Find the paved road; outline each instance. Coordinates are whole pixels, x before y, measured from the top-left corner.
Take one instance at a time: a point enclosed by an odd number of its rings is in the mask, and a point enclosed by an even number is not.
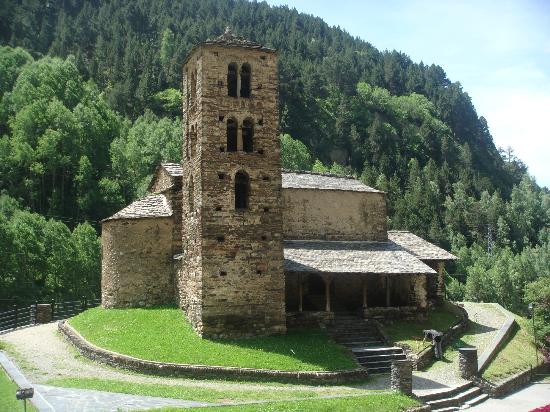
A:
[[[35,387],[53,408],[57,412],[72,412],[76,411],[97,412],[113,412],[122,411],[141,410],[166,407],[192,407],[214,405],[210,403],[153,397],[104,392],[92,390],[74,389],[56,387],[44,385],[35,385]]]
[[[468,409],[468,411],[475,412],[527,412],[539,407],[550,404],[550,383],[546,382],[547,383],[535,383],[508,396],[501,399],[490,399],[479,405]]]

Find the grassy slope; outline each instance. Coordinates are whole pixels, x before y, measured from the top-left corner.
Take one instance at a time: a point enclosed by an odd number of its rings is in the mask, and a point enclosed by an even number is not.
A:
[[[445,331],[458,321],[458,317],[454,314],[440,309],[429,311],[427,320],[423,321],[395,321],[385,327],[385,331],[389,336],[391,340],[397,343],[408,345],[416,354],[426,347],[431,345],[431,340],[427,340],[423,342],[423,330],[428,329],[435,329],[441,331]]]
[[[17,389],[17,385],[12,381],[0,366],[0,411],[13,412],[23,411],[24,409],[22,401],[16,400],[15,395]],[[27,400],[27,411],[34,411],[36,410]]]
[[[169,362],[289,370],[334,370],[356,368],[355,362],[346,349],[332,342],[323,330],[315,329],[307,329],[291,332],[282,336],[260,337],[241,339],[209,340],[199,338],[178,308],[164,308],[146,309],[113,309],[107,310],[100,308],[91,309],[70,320],[70,324],[91,342],[98,346],[121,353],[144,359]]]
[[[319,412],[330,412],[334,411],[345,412],[358,411],[395,412],[404,411],[409,408],[420,405],[418,401],[401,394],[395,393],[387,393],[383,394],[375,394],[364,396],[310,400],[292,401],[273,402],[265,403],[233,406],[213,407],[200,408],[200,410],[225,412],[234,411],[244,412],[259,411],[265,412],[276,411],[281,411],[300,412],[304,411]],[[182,411],[185,409],[171,408],[165,408],[157,411],[170,412]]]
[[[492,382],[498,382],[519,372],[527,370],[536,364],[535,351],[533,341],[532,328],[528,320],[516,315],[515,318],[519,328],[511,336],[507,341],[504,347],[500,349],[495,358],[483,372],[482,376],[486,379]],[[539,353],[539,363],[542,357]]]

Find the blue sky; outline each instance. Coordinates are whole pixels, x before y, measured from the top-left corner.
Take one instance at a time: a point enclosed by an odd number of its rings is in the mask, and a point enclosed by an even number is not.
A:
[[[550,187],[550,0],[513,1],[389,0],[365,1],[355,0],[267,0],[270,5],[286,5],[299,11],[320,17],[332,26],[338,26],[354,36],[360,37],[379,49],[399,50],[409,55],[414,61],[441,65],[452,81],[459,81],[471,97],[479,115],[486,117],[497,148],[511,146],[517,155],[528,165],[530,174],[534,176],[539,184]]]

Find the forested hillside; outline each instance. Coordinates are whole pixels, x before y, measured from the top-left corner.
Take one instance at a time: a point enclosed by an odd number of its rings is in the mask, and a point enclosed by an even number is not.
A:
[[[214,0],[16,1],[4,0],[0,9],[0,134],[0,188],[5,209],[57,219],[71,229],[86,221],[99,229],[98,222],[143,193],[148,178],[160,160],[179,161],[182,135],[180,109],[181,64],[192,45],[221,33],[228,24],[235,33],[279,50],[280,107],[284,165],[293,168],[353,174],[370,184],[388,192],[392,228],[409,229],[460,254],[462,261],[451,270],[462,283],[450,280],[452,297],[498,301],[517,311],[525,306],[524,286],[550,274],[550,248],[549,244],[550,202],[547,190],[539,188],[527,173],[525,165],[510,152],[496,149],[484,118],[478,114],[460,83],[449,80],[441,67],[414,62],[405,54],[394,51],[381,52],[368,43],[322,21],[287,8],[236,0]],[[69,264],[37,252],[46,262],[23,275],[20,259],[30,241],[22,237],[16,212],[10,211],[0,216],[2,250],[13,264],[0,267],[0,298],[22,296],[17,279],[26,275],[38,298],[60,297],[64,288],[45,290],[37,277],[70,269]],[[97,294],[99,285],[97,276],[85,293]],[[35,218],[36,231],[45,221]],[[55,250],[45,244],[43,250]]]

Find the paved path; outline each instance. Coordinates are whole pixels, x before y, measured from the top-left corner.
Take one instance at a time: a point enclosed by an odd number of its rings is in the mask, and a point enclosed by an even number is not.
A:
[[[90,390],[62,388],[44,385],[35,385],[35,389],[39,391],[56,412],[72,412],[76,411],[95,412],[115,412],[120,411],[143,410],[155,408],[170,407],[187,407],[208,406],[215,405],[211,403],[152,397],[131,395]]]
[[[505,315],[491,304],[485,304],[464,302],[463,305],[467,312],[470,320],[470,328],[462,339],[464,343],[478,348],[478,355],[482,353],[491,342],[493,338],[506,319]],[[444,354],[444,359],[436,362],[429,368],[425,371],[415,371],[413,377],[413,387],[415,395],[421,395],[459,386],[468,382],[458,376],[458,353],[452,348],[447,348]]]
[[[550,405],[550,382],[546,383],[535,383],[527,387],[505,397],[501,399],[490,399],[481,404],[471,408],[467,411],[476,412],[527,412],[539,407]]]

